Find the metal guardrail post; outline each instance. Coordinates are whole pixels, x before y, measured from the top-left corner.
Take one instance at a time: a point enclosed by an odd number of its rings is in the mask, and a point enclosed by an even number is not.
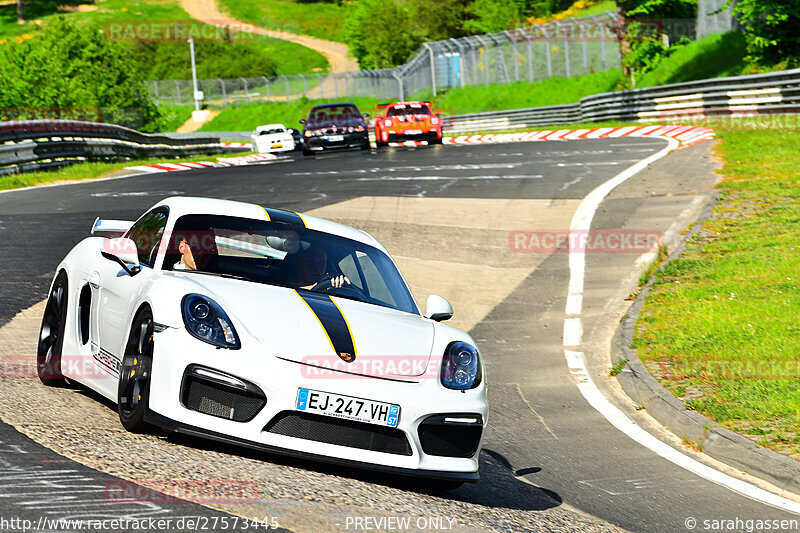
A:
[[[592,15],[592,19],[596,22],[598,26],[600,46],[601,50],[601,63],[603,70],[605,70],[606,62],[605,37],[605,32],[606,26],[600,21],[596,15]]]
[[[588,69],[587,46],[587,41],[584,24],[579,24],[579,25],[582,42],[583,64],[584,74],[588,73]]]
[[[437,96],[437,87],[436,78],[435,61],[434,52],[431,45],[428,43],[423,43],[423,45],[429,52],[430,61],[431,69],[431,78],[432,84],[433,96]]]
[[[529,82],[534,82],[533,64],[532,41],[532,36],[530,32],[526,31],[527,48],[528,56],[528,71]]]
[[[396,80],[397,80],[399,89],[399,100],[401,101],[405,101],[404,86],[403,80],[402,78],[397,72],[393,70],[392,73]]]
[[[515,36],[510,30],[506,30],[505,33],[510,41],[512,46],[512,52],[514,61],[515,71],[515,81],[519,81],[520,77],[519,74],[519,64],[517,52]],[[519,30],[514,30],[515,32]]]
[[[228,107],[228,101],[226,92],[226,88],[224,80],[220,78],[216,78],[220,83],[222,92],[223,102],[224,107]]]
[[[307,98],[307,90],[306,79],[304,75],[302,74],[298,74],[298,76],[302,79],[303,85],[303,93]]]
[[[183,104],[182,103],[180,88],[179,81],[177,80],[175,80],[176,90],[178,106],[179,105]]]
[[[249,102],[252,102],[251,96],[250,96],[246,79],[242,77],[238,78],[243,82],[244,88],[244,96],[247,97]]]
[[[483,47],[484,52],[483,57],[484,55],[484,63],[485,77],[486,85],[490,85],[489,68],[489,53],[488,46],[481,36],[474,36],[480,42]]]
[[[563,42],[564,47],[565,67],[565,76],[570,78],[570,69],[568,35],[565,25],[561,24],[560,22],[556,22],[556,26],[562,29],[564,39]]]
[[[285,81],[286,95],[286,101],[288,102],[290,98],[290,91],[288,78],[286,75],[282,75]]]
[[[265,101],[269,101],[270,99],[269,79],[265,76],[261,76],[265,83],[265,90],[266,92]]]
[[[324,89],[323,84],[324,86],[322,74],[316,73],[317,79],[318,77],[320,92],[320,98],[324,100]]]
[[[332,77],[334,82],[334,98],[338,99],[339,97],[338,82],[338,76],[335,74],[331,74]]]
[[[545,49],[547,73],[548,78],[552,77],[551,51],[549,37],[549,33],[545,27],[540,27],[540,31],[541,31],[545,39]]]

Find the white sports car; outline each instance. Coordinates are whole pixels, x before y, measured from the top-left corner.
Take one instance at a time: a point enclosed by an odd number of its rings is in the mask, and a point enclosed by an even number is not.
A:
[[[57,268],[42,323],[36,365],[43,383],[52,384],[68,379],[85,385],[117,403],[121,424],[130,431],[145,431],[152,426],[301,457],[436,479],[445,487],[478,480],[478,458],[487,417],[486,378],[477,347],[469,334],[441,323],[453,315],[449,302],[435,295],[428,298],[425,314],[421,313],[394,261],[381,244],[365,232],[319,218],[251,204],[212,199],[175,197],[159,202],[135,222],[96,219],[91,235],[75,246]]]
[[[290,131],[282,124],[270,124],[260,126],[251,134],[252,148],[254,152],[261,153],[265,153],[291,151],[295,150],[295,141]]]

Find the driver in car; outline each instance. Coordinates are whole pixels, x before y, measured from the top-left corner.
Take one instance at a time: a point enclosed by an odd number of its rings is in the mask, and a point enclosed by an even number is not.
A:
[[[329,282],[326,278],[327,272],[327,253],[323,250],[319,248],[312,248],[294,255],[294,264],[296,271],[296,284],[299,288],[310,290],[317,286]],[[345,275],[340,275],[329,278],[330,287],[339,288],[351,283]]]

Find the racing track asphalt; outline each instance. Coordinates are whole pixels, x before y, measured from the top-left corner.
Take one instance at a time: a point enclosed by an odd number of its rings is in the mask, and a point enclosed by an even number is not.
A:
[[[477,198],[580,199],[598,185],[666,145],[659,139],[615,139],[467,146],[451,146],[335,154],[270,165],[165,173],[0,194],[0,326],[17,313],[44,299],[55,265],[77,241],[85,236],[95,216],[133,219],[161,198],[175,194],[218,197],[304,211],[364,196]],[[455,490],[449,498],[495,507],[537,510],[543,506],[521,502],[523,482],[543,488],[554,506],[561,502],[632,531],[685,531],[686,518],[798,518],[709,482],[655,455],[617,430],[585,402],[571,378],[563,354],[562,327],[568,277],[567,254],[551,254],[471,331],[485,357],[489,382],[490,418],[482,461],[510,471],[505,477],[488,470],[479,484]],[[707,142],[667,156],[618,189],[600,206],[593,228],[651,228],[662,222],[657,215],[666,212],[674,217],[696,194],[707,193],[711,182]],[[585,338],[602,331],[603,311],[609,309],[615,283],[632,267],[634,257],[624,254],[598,254],[587,259],[586,306],[594,313],[587,318]],[[0,424],[0,441],[25,447],[31,454],[0,453],[0,458],[26,468],[50,453],[6,424]],[[0,493],[0,516],[23,515],[39,518],[35,509],[22,509]],[[90,470],[57,456],[79,472]]]

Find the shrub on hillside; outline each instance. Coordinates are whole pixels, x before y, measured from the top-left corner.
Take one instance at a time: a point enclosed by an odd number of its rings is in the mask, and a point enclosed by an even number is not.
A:
[[[11,120],[45,118],[74,118],[123,124],[149,131],[157,131],[160,115],[145,88],[137,65],[126,45],[108,41],[97,28],[85,26],[77,27],[75,23],[61,17],[35,38],[0,46],[0,120]]]
[[[734,5],[733,12],[743,27],[749,61],[753,63],[770,64],[777,64],[785,61],[790,67],[800,65],[800,12],[797,0],[790,1],[782,0],[740,0]]]

